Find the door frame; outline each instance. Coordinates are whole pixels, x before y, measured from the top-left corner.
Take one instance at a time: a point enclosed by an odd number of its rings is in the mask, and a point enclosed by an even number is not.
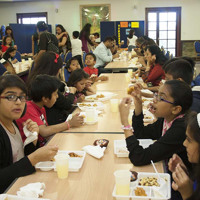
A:
[[[177,24],[176,31],[177,29],[176,38],[176,56],[181,56],[181,9],[183,8],[179,7],[153,7],[151,8],[145,8],[145,22],[146,20],[145,27],[145,32],[147,36],[148,34],[148,13],[151,12],[176,12],[177,14]],[[158,29],[158,22],[157,24],[157,31]],[[158,32],[156,33],[158,34]],[[158,35],[157,36],[158,39]]]

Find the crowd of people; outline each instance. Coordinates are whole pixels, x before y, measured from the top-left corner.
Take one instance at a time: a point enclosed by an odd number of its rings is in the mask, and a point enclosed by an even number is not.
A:
[[[0,76],[0,193],[4,192],[14,179],[35,172],[34,166],[37,162],[50,160],[57,154],[58,146],[45,145],[51,136],[56,133],[82,126],[84,119],[77,113],[71,119],[67,118],[74,110],[74,105],[79,102],[83,102],[87,95],[96,94],[91,85],[97,81],[107,81],[108,77],[102,74],[108,72],[105,68],[106,64],[119,57],[121,47],[116,45],[116,38],[109,36],[99,44],[94,40],[100,35],[96,34],[91,35],[90,31],[91,25],[87,23],[81,32],[74,31],[71,40],[67,31],[59,23],[56,27],[56,35],[47,32],[47,25],[43,22],[37,22],[38,33],[32,36],[34,60],[26,82],[22,81],[15,73],[5,65],[6,70],[11,73]],[[172,175],[172,199],[199,199],[200,175],[199,165],[200,159],[200,91],[191,89],[191,84],[193,80],[195,62],[190,58],[186,57],[174,58],[169,61],[161,50],[151,38],[144,36],[138,38],[132,29],[127,39],[128,51],[135,51],[141,66],[135,73],[142,78],[148,87],[136,83],[131,94],[132,98],[124,97],[119,106],[120,117],[126,140],[130,161],[136,166],[151,164],[151,160],[155,162],[165,160],[167,171]],[[14,43],[12,28],[8,27],[3,42],[0,55],[3,64],[16,62],[14,58],[17,48]],[[153,102],[149,105],[149,111],[158,119],[153,123],[145,126],[143,121],[144,117],[142,102],[142,96],[153,98]],[[157,141],[144,150],[139,144],[138,139],[152,139]],[[25,128],[32,132],[37,132],[37,137],[27,143]],[[60,54],[72,51],[72,57],[65,65]],[[128,119],[132,99],[135,106],[131,125]],[[148,89],[153,91],[153,95],[145,93],[141,89]],[[83,51],[87,53],[84,60],[82,56]]]

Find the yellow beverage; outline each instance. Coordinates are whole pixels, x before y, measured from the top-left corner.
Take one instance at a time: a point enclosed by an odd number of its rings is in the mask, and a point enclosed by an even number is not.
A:
[[[133,73],[132,69],[128,69],[128,73],[130,77],[132,77],[132,73]]]
[[[86,121],[89,122],[94,122],[94,117],[86,117]]]
[[[118,112],[118,99],[112,99],[110,100],[111,112]]]
[[[119,195],[129,195],[130,191],[130,184],[124,184],[126,185],[121,184],[118,184],[117,182],[116,187],[116,194]]]
[[[56,167],[58,178],[63,179],[67,178],[68,176],[68,163],[65,163],[61,164],[56,164]]]

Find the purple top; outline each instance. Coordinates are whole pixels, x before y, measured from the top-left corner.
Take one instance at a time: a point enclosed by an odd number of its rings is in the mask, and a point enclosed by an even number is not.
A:
[[[86,51],[84,52],[89,53],[89,51],[87,43],[87,39],[85,35],[85,34],[84,32],[81,38],[80,38],[82,42],[82,51]]]

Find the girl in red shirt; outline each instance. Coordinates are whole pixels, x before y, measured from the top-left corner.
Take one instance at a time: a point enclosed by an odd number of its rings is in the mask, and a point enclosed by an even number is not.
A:
[[[12,38],[9,36],[5,36],[3,40],[2,48],[2,52],[6,52],[6,50],[10,47],[11,47],[12,42]]]
[[[161,80],[164,79],[165,79],[165,74],[163,69],[162,68],[163,64],[167,61],[167,59],[164,55],[160,49],[157,45],[152,45],[148,46],[145,53],[145,57],[147,61],[147,66],[145,72],[146,73],[142,75],[143,81],[146,83],[151,82],[152,86],[158,86]]]

